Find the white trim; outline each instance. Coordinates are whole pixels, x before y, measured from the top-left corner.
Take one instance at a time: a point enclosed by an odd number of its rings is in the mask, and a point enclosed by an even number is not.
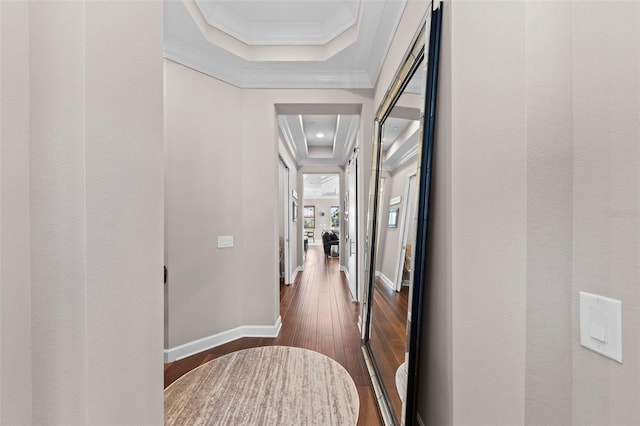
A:
[[[405,187],[405,200],[402,221],[401,235],[399,239],[398,255],[396,262],[397,267],[395,276],[397,285],[393,285],[396,291],[400,291],[402,286],[402,277],[404,269],[404,261],[406,254],[406,244],[408,243],[409,227],[412,224],[411,215],[416,213],[408,210],[416,208],[415,203],[412,207],[412,191],[415,195],[415,186],[417,182],[417,172],[413,172],[408,175]],[[412,255],[415,256],[415,248],[414,246]]]
[[[295,144],[291,129],[285,116],[279,115],[278,118],[279,127],[286,145],[290,152],[292,157],[295,158],[297,154],[297,148]],[[293,198],[297,200],[297,193],[293,194]]]
[[[250,46],[234,38],[218,28],[210,26],[193,0],[168,2],[165,10],[164,47],[167,58],[238,87],[245,88],[262,88],[373,89],[376,85],[408,0],[400,0],[383,2],[361,1],[356,24],[347,29],[325,45],[290,46],[286,45]],[[355,54],[352,59],[335,59],[344,49],[348,52],[361,52],[365,59],[360,66]],[[288,70],[281,69],[281,61],[292,61],[297,65]],[[363,36],[369,26],[376,26],[376,34]]]
[[[375,275],[380,278],[383,283],[391,289],[395,291],[395,289],[392,281],[387,277],[380,271],[375,271]]]
[[[262,325],[254,326],[249,325],[242,326],[190,342],[168,349],[164,349],[164,362],[167,363],[182,359],[201,352],[244,337],[270,337],[274,338],[278,336],[282,325],[282,320],[280,315],[273,326],[266,326]]]
[[[340,265],[339,268],[339,270],[343,272],[346,278],[349,285],[350,281],[349,271],[347,267],[348,266]],[[352,286],[348,285],[349,287],[351,297],[353,302],[358,302],[357,298],[355,297],[351,291],[351,287]]]
[[[293,271],[290,283],[292,284],[294,283],[298,273],[303,271],[304,270],[303,267],[299,266]]]
[[[284,188],[278,188],[284,192],[283,199],[284,204],[283,209],[284,217],[278,218],[283,221],[284,233],[284,255],[283,276],[286,286],[292,282],[287,280],[291,274],[291,225],[292,221],[290,208],[291,202],[289,196],[292,185],[291,184],[291,170],[289,166],[282,156],[279,156],[280,163],[279,168],[283,165],[283,182]]]
[[[258,70],[246,69],[240,72],[232,67],[215,65],[224,61],[211,55],[203,53],[181,41],[165,35],[164,40],[164,57],[169,60],[242,89],[266,89],[270,88],[311,89],[371,89],[375,86],[371,81],[367,72],[363,70],[306,70],[302,71],[270,70]]]

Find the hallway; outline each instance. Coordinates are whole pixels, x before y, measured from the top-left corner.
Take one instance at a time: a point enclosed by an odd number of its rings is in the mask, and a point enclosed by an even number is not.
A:
[[[305,261],[304,272],[298,275],[294,284],[290,286],[281,286],[280,297],[280,312],[282,319],[282,327],[277,338],[243,338],[165,365],[164,372],[164,386],[166,387],[178,378],[193,369],[211,360],[234,351],[260,346],[276,345],[300,347],[320,352],[338,361],[351,375],[356,385],[360,398],[360,406],[359,425],[379,425],[379,422],[373,394],[360,349],[360,335],[357,323],[359,305],[352,302],[345,276],[339,270],[339,259],[325,259],[322,246],[310,246]]]

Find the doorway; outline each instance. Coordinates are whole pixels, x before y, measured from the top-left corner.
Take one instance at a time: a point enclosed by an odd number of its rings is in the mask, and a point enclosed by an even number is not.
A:
[[[304,173],[303,178],[304,183],[303,214],[303,237],[305,241],[305,246],[321,245],[326,257],[340,258],[340,244],[342,213],[340,194],[340,173]]]

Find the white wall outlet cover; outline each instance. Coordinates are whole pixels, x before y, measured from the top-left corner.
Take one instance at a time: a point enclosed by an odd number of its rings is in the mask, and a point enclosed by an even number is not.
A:
[[[232,236],[218,236],[218,248],[227,248],[234,247],[234,237]]]
[[[622,301],[606,297],[584,292],[580,292],[580,341],[581,345],[598,353],[622,363]]]

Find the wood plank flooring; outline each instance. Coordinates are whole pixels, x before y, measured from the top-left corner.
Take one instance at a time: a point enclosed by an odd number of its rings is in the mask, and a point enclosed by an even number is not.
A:
[[[372,312],[372,322],[370,344],[375,363],[378,369],[389,400],[398,420],[401,416],[402,403],[397,392],[395,381],[395,375],[398,368],[405,360],[406,346],[406,335],[408,304],[408,287],[403,286],[400,292],[396,292],[381,282],[379,278],[376,278],[374,288]]]
[[[280,312],[282,319],[282,327],[278,338],[243,338],[165,365],[164,372],[164,383],[165,387],[186,373],[208,361],[237,350],[261,346],[276,345],[300,347],[320,352],[339,362],[349,373],[355,382],[360,398],[360,413],[358,425],[373,426],[381,424],[373,392],[360,348],[360,333],[356,323],[359,313],[359,304],[352,302],[345,276],[339,269],[339,259],[325,258],[322,246],[309,246],[305,262],[305,269],[291,286],[281,286],[280,303]]]

